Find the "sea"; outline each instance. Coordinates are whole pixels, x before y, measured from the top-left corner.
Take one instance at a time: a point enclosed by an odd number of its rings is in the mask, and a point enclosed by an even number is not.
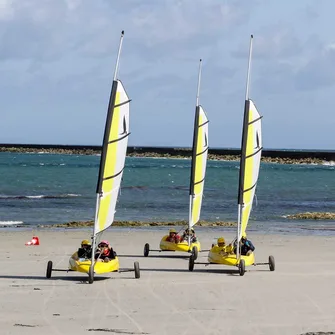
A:
[[[94,218],[96,199],[96,188],[100,159],[100,155],[67,155],[43,153],[16,153],[0,152],[0,226],[32,226],[90,220]],[[305,164],[293,165],[262,162],[256,191],[256,195],[247,231],[254,231],[268,233],[335,235],[335,221],[296,220],[288,219],[287,215],[306,212],[335,212],[335,162],[318,165]],[[127,157],[120,194],[116,209],[115,220],[126,220],[147,222],[158,221],[167,221],[188,220],[189,199],[190,159],[154,158]],[[239,161],[208,161],[202,209],[201,220],[212,221],[237,221],[237,199],[239,168]],[[217,227],[205,229],[237,229]]]

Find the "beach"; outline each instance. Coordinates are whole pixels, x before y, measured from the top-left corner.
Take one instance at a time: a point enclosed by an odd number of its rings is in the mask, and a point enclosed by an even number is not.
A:
[[[47,261],[52,260],[55,268],[67,268],[69,258],[79,245],[81,240],[89,237],[90,230],[56,230],[30,229],[14,231],[3,231],[0,237],[1,334],[104,334],[256,334],[303,334],[309,332],[326,332],[335,331],[335,270],[332,250],[335,242],[335,237],[320,236],[274,235],[248,234],[256,248],[256,262],[266,262],[269,255],[274,255],[277,269],[270,273],[268,266],[248,267],[244,277],[238,275],[236,269],[217,265],[204,266],[196,264],[193,272],[188,272],[188,254],[151,252],[148,258],[143,258],[143,246],[147,241],[156,250],[163,232],[148,229],[144,231],[131,228],[112,228],[103,234],[103,239],[109,239],[119,256],[120,268],[133,268],[133,261],[140,261],[141,279],[134,279],[134,272],[114,273],[107,275],[97,275],[92,285],[87,284],[87,276],[73,272],[53,272],[51,280],[45,278]],[[198,233],[203,249],[207,249],[222,230]],[[24,246],[29,239],[36,234],[40,240],[40,246]],[[207,262],[207,252],[201,252],[197,262]],[[225,234],[227,242],[233,238],[233,233]]]

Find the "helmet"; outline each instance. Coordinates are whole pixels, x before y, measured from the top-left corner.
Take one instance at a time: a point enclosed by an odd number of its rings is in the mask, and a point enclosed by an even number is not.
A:
[[[88,241],[90,240],[82,240],[81,245],[90,245],[92,244]]]
[[[173,228],[169,230],[169,233],[178,233],[175,231],[177,230]]]
[[[99,244],[99,246],[103,244],[109,245],[109,242],[106,240],[102,240]]]
[[[223,237],[219,237],[221,238],[218,238],[217,242],[218,244],[221,243],[225,243],[225,239]]]

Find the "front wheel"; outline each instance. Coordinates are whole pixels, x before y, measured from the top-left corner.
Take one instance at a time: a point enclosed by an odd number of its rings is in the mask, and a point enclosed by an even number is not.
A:
[[[135,278],[138,279],[140,278],[140,271],[139,262],[135,261],[134,264],[134,266]]]
[[[146,243],[144,247],[144,257],[148,257],[150,249],[150,247],[148,243]]]
[[[94,281],[94,270],[93,266],[90,266],[89,273],[88,272],[89,277],[88,280],[89,284],[92,284]]]
[[[192,249],[192,255],[194,256],[194,260],[196,260],[198,256],[198,249],[195,245]]]
[[[192,253],[189,259],[189,271],[193,271],[194,267],[194,260],[195,262],[194,257],[193,253]]]
[[[52,261],[48,261],[47,266],[46,274],[46,278],[51,278],[52,270],[52,265],[53,265]]]
[[[275,260],[273,256],[271,256],[273,255],[269,256],[269,267],[270,271],[274,271],[275,269]]]
[[[238,266],[240,276],[243,276],[245,273],[245,261],[242,259],[241,259]]]

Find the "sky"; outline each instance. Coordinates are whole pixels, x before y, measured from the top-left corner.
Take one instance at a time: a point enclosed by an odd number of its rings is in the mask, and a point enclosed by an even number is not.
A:
[[[0,0],[0,143],[59,144],[101,145],[109,97],[121,30],[125,31],[118,78],[122,81],[130,98],[130,146],[167,146],[190,147],[192,142],[199,58],[203,59],[200,101],[209,118],[209,146],[215,148],[240,148],[241,138],[250,34],[254,35],[250,88],[250,96],[263,116],[263,148],[314,149],[335,150],[335,112],[333,100],[335,89],[335,42],[333,14],[335,10],[335,0],[302,1],[282,0],[121,0]]]

